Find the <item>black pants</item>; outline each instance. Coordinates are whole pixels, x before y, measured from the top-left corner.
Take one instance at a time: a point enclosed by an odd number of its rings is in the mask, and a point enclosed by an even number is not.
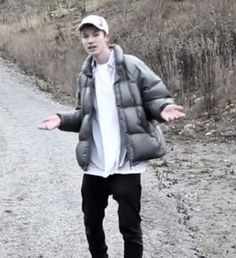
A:
[[[141,258],[143,252],[140,211],[141,188],[140,179],[140,174],[132,174],[122,175],[118,174],[112,175],[107,178],[103,178],[98,176],[88,175],[85,174],[83,178],[82,189],[82,209],[84,213],[84,221],[89,248],[92,258],[108,258],[107,250],[107,246],[105,242],[105,236],[103,228],[103,220],[106,208],[108,204],[108,198],[111,194],[118,204],[119,228],[124,240],[124,258]]]

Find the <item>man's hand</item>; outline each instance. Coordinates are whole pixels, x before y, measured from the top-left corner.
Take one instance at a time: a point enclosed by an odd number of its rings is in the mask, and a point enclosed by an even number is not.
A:
[[[38,127],[39,129],[46,130],[51,130],[59,127],[61,123],[61,118],[57,115],[53,115],[49,117],[46,117]]]
[[[186,116],[185,111],[184,113],[184,108],[181,106],[174,104],[170,104],[168,105],[163,109],[161,113],[161,117],[166,121],[169,122]]]

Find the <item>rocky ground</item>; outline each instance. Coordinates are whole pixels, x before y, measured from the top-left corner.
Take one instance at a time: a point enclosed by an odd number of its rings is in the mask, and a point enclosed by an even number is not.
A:
[[[63,105],[55,101],[52,97],[41,92],[35,87],[35,80],[19,73],[16,68],[11,66],[4,61],[0,59],[0,214],[0,258],[7,258],[88,258],[87,244],[85,239],[82,219],[80,190],[82,174],[75,161],[74,150],[77,139],[77,135],[58,131],[48,132],[38,130],[37,126],[43,117],[61,110],[72,109],[67,105]],[[151,163],[149,171],[142,176],[143,188],[142,207],[143,229],[145,246],[144,257],[149,258],[192,258],[196,257],[201,258],[236,258],[236,151],[235,139],[233,135],[222,138],[220,133],[207,131],[198,137],[194,132],[195,123],[191,122],[179,129],[167,139],[168,153],[165,158]],[[111,199],[106,214],[105,225],[110,258],[122,258],[122,240],[117,228],[116,203]],[[227,131],[235,132],[228,127]]]

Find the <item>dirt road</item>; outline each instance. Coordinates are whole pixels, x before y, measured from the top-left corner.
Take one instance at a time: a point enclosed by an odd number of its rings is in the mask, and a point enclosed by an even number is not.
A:
[[[58,111],[70,109],[70,107],[59,104],[50,97],[37,90],[32,80],[22,75],[4,61],[0,59],[0,215],[0,258],[89,258],[82,220],[80,189],[82,174],[75,160],[74,150],[78,135],[58,131],[48,132],[38,130],[37,125],[45,115],[53,114]],[[196,142],[185,140],[172,141],[168,143],[169,152],[165,159],[157,164],[154,169],[143,175],[143,188],[142,209],[143,227],[145,247],[144,258],[174,258],[215,257],[220,258],[227,257],[232,258],[236,257],[236,143],[219,143],[200,141]],[[106,212],[105,226],[110,258],[121,258],[123,249],[121,236],[118,231],[116,211],[117,207],[116,203],[110,198],[110,204]]]

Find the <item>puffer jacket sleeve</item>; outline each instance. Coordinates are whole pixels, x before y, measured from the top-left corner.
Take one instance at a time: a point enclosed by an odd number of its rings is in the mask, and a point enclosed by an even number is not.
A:
[[[80,99],[80,80],[81,76],[79,76],[77,80],[76,96],[74,97],[76,98],[75,109],[72,111],[58,113],[57,115],[59,115],[61,119],[61,123],[59,127],[60,130],[64,131],[79,132],[80,130],[81,125],[82,121],[82,115]]]
[[[164,122],[160,115],[165,106],[169,104],[173,104],[174,102],[172,98],[170,93],[161,79],[142,61],[138,59],[138,60],[136,64],[138,75],[138,82],[141,93],[144,108],[149,119],[153,119],[158,121],[159,122]]]

